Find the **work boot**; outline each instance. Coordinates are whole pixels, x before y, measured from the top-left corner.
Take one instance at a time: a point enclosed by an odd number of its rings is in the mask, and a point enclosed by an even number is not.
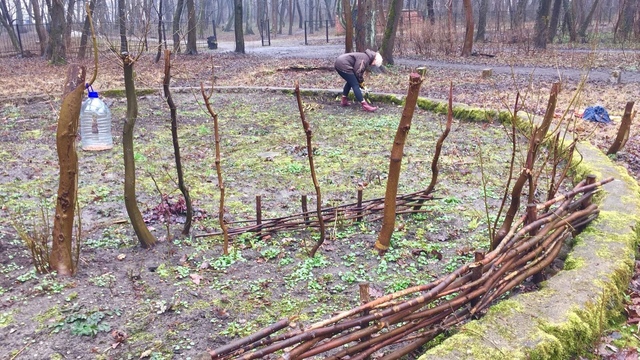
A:
[[[343,95],[341,101],[341,106],[350,106],[350,103],[347,97]]]
[[[377,110],[377,107],[375,107],[369,104],[365,101],[364,100],[361,102],[362,108],[363,110],[369,112],[373,112]]]

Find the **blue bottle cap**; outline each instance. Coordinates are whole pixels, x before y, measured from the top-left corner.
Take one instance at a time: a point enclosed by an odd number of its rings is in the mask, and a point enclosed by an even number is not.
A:
[[[99,96],[98,92],[93,91],[89,91],[88,93],[88,97],[91,98],[99,98]]]

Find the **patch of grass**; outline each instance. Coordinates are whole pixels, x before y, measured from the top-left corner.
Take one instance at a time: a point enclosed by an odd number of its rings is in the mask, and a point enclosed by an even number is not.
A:
[[[99,287],[106,287],[110,288],[114,286],[116,280],[115,276],[111,273],[106,273],[101,275],[90,278],[89,281],[90,282],[95,285]]]
[[[3,328],[9,326],[13,321],[13,317],[11,312],[4,312],[0,313],[0,328]]]

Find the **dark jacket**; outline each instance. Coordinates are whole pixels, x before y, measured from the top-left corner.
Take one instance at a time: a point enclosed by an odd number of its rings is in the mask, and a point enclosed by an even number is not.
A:
[[[335,69],[348,74],[353,73],[361,84],[364,80],[364,73],[367,67],[372,63],[375,58],[376,53],[374,51],[367,49],[364,53],[360,52],[346,53],[339,56],[336,60],[335,65]]]

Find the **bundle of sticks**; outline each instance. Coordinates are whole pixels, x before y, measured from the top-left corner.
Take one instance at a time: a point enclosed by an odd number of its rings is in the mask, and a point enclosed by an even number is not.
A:
[[[614,180],[609,178],[598,182],[582,181],[571,190],[542,204],[528,205],[526,214],[519,218],[496,248],[488,253],[476,252],[475,261],[461,266],[456,270],[430,283],[411,287],[401,291],[380,297],[332,317],[306,326],[298,326],[295,318],[283,319],[248,336],[229,343],[210,352],[212,359],[259,359],[263,358],[302,359],[318,356],[324,359],[366,359],[375,353],[383,354],[376,359],[398,359],[420,348],[439,334],[480,314],[498,299],[530,277],[539,273],[556,259],[565,241],[599,215],[598,205],[591,203],[592,196],[604,184]]]

